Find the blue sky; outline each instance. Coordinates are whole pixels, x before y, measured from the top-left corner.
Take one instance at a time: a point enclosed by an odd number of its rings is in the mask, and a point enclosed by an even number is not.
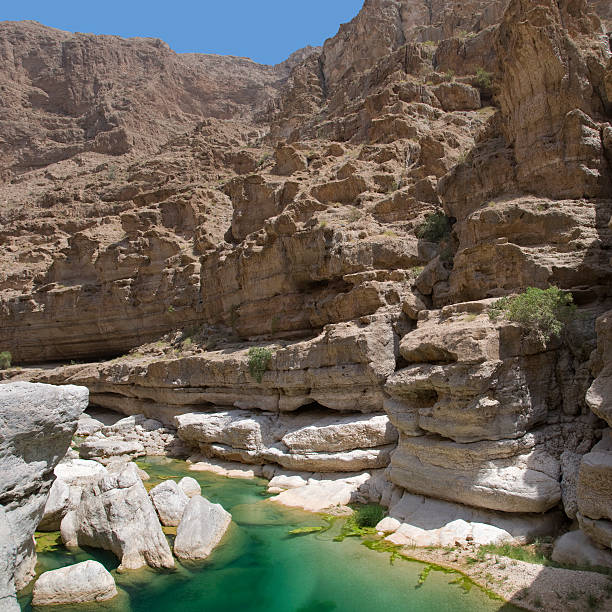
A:
[[[294,51],[309,44],[318,45],[337,32],[339,25],[352,19],[361,8],[364,0],[152,0],[147,2],[139,0],[27,0],[15,1],[7,0],[0,5],[0,20],[34,20],[59,29],[100,34],[116,34],[122,36],[148,36],[164,39],[176,52],[194,52],[227,54],[250,57],[258,62],[273,64],[284,60]]]

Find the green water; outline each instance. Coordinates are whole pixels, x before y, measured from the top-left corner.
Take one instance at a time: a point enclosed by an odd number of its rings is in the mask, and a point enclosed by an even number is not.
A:
[[[298,536],[288,536],[289,529],[326,524],[318,516],[285,509],[267,501],[264,482],[228,479],[204,473],[189,472],[183,462],[164,459],[149,459],[139,464],[152,476],[147,487],[169,477],[193,476],[201,483],[203,495],[212,501],[220,503],[232,513],[234,522],[223,543],[206,562],[195,564],[178,564],[175,571],[159,572],[148,569],[120,574],[114,571],[118,563],[112,554],[91,549],[71,553],[53,543],[55,535],[47,535],[39,546],[51,542],[39,555],[39,573],[94,557],[112,571],[121,595],[110,603],[55,607],[62,610],[125,612],[166,612],[174,610],[185,612],[397,612],[519,612],[516,608],[493,599],[475,586],[468,591],[453,582],[459,575],[433,570],[421,586],[417,586],[424,565],[400,559],[390,563],[391,554],[368,550],[358,538],[348,538],[341,542],[332,541],[342,525],[339,520],[330,531]],[[23,593],[20,601],[23,610],[32,610],[29,593]]]

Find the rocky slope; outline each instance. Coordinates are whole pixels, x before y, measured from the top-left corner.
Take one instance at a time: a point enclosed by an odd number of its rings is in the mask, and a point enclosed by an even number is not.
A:
[[[316,507],[312,499],[376,499],[391,509],[388,530],[397,543],[519,539],[554,531],[574,518],[595,541],[609,548],[610,466],[608,395],[612,265],[612,62],[606,2],[523,0],[457,3],[372,0],[321,49],[306,53],[283,67],[253,69],[249,77],[265,83],[247,99],[226,84],[198,85],[192,99],[207,99],[197,112],[210,117],[151,151],[144,142],[110,159],[107,151],[81,148],[62,161],[22,172],[1,186],[7,205],[2,211],[0,290],[0,347],[10,350],[18,364],[87,359],[90,363],[9,372],[5,377],[87,385],[94,405],[161,420],[201,456],[250,464],[273,477],[288,504]],[[502,318],[489,317],[495,298],[552,285],[571,292],[579,311],[561,335],[545,340]],[[147,41],[130,42],[179,63],[187,60]],[[316,494],[304,493],[304,472],[315,473]],[[260,374],[253,370],[253,347],[264,361]],[[103,436],[91,443],[97,449],[116,443]],[[218,111],[222,98],[232,103],[231,116]],[[80,45],[120,44],[77,37]],[[152,110],[167,103],[159,86]],[[148,126],[146,133],[161,143],[163,134]]]

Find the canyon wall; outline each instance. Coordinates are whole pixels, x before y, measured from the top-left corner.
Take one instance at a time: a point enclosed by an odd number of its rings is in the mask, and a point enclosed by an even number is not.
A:
[[[6,378],[87,385],[94,405],[162,420],[205,457],[302,472],[355,474],[367,470],[380,485],[372,495],[405,523],[416,524],[413,502],[451,504],[449,512],[525,534],[524,524],[558,526],[562,512],[599,544],[609,548],[610,445],[608,395],[612,265],[612,58],[605,2],[526,0],[457,3],[372,0],[321,49],[304,51],[283,66],[250,68],[242,61],[176,56],[159,43],[75,37],[93,53],[100,47],[147,48],[146,57],[162,57],[192,84],[169,102],[160,86],[149,111],[156,123],[167,104],[198,120],[164,132],[125,112],[122,125],[153,139],[120,152],[82,146],[54,163],[8,161],[0,235],[0,349],[10,350],[17,363],[89,360],[53,368],[8,371]],[[561,334],[546,340],[490,312],[497,298],[553,285],[571,293],[579,311]],[[249,73],[225,82],[212,69],[198,82],[198,65],[225,66]],[[264,350],[262,372],[253,373],[252,349]],[[78,99],[89,110],[92,93]]]

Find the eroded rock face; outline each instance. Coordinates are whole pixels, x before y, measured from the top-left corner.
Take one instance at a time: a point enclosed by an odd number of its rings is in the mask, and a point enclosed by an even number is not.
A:
[[[118,471],[107,475],[99,480],[84,487],[80,503],[76,511],[67,515],[62,524],[62,538],[68,542],[110,550],[119,558],[123,569],[138,569],[144,566],[171,568],[175,566],[171,552],[150,499],[142,483],[135,464],[129,463]],[[74,534],[64,534],[64,523],[68,520],[74,529]]]
[[[182,559],[194,560],[205,559],[220,542],[231,523],[231,515],[218,504],[213,504],[201,496],[195,496],[188,502],[177,530],[177,534],[174,545],[174,552],[176,556]]]
[[[601,137],[601,126],[596,117],[602,110],[596,91],[597,87],[592,76],[595,64],[605,67],[610,57],[610,49],[597,18],[586,11],[586,2],[551,2],[547,0],[512,0],[500,24],[496,50],[500,61],[501,77],[498,99],[504,119],[503,129],[508,142],[512,143],[517,163],[516,175],[519,186],[526,187],[529,191],[558,197],[609,197],[611,184]]]
[[[579,469],[577,495],[578,518],[581,529],[599,545],[612,549],[612,512],[610,508],[612,504],[612,430],[605,429],[601,441],[592,448],[591,452],[583,457]],[[610,395],[612,376],[612,320],[611,313],[607,312],[598,319],[596,324],[597,338],[597,349],[593,353],[591,359],[593,373],[596,377],[586,395],[586,402],[596,415],[604,419],[608,426],[612,426],[612,415]]]
[[[32,604],[41,606],[74,604],[106,601],[114,598],[117,594],[115,582],[111,574],[106,570],[102,564],[92,560],[88,560],[77,564],[45,572],[38,578],[34,586]]]
[[[454,305],[420,314],[417,328],[400,341],[400,353],[408,365],[388,378],[385,389],[391,397],[384,405],[390,419],[400,431],[400,442],[391,462],[390,480],[408,491],[473,506],[508,512],[544,512],[556,506],[561,497],[561,453],[571,451],[585,453],[594,441],[596,427],[582,399],[589,378],[585,362],[558,349],[559,343],[545,347],[538,339],[528,337],[520,327],[500,320],[493,321],[487,313],[491,300]],[[561,375],[559,365],[573,359],[576,371],[584,370],[582,393],[559,393],[577,382],[577,377],[567,382]]]
[[[342,471],[353,471],[384,467],[388,464],[390,452],[398,434],[385,415],[363,416],[326,416],[324,411],[282,415],[270,413],[257,413],[250,411],[229,411],[221,413],[189,413],[175,417],[179,437],[193,445],[197,445],[204,454],[229,459],[238,459],[248,463],[276,463],[289,469],[331,472]]]
[[[61,387],[48,385],[19,382],[0,385],[0,505],[3,509],[10,534],[6,534],[6,542],[11,536],[15,547],[14,584],[19,591],[32,579],[36,558],[33,535],[43,515],[50,488],[53,481],[53,470],[66,453],[77,426],[78,418],[87,406],[89,394],[86,388],[69,385]],[[7,544],[7,560],[11,557],[10,544]]]

